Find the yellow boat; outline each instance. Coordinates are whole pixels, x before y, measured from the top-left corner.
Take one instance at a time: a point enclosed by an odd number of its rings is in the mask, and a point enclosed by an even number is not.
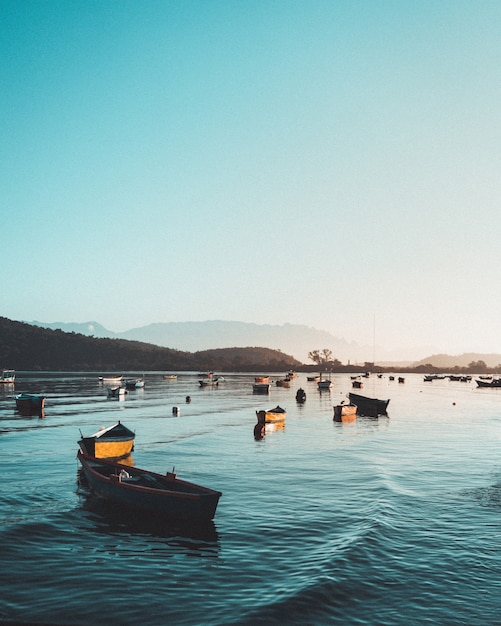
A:
[[[264,416],[264,422],[267,424],[277,422],[284,421],[286,416],[286,410],[277,405],[275,408],[267,410],[256,411],[257,419],[262,422]]]
[[[126,457],[132,452],[134,444],[135,433],[123,425],[119,422],[107,428],[102,428],[91,436],[84,438],[82,434],[78,443],[80,448],[83,453],[96,458],[119,459]]]
[[[334,416],[332,420],[342,422],[346,422],[355,421],[356,417],[357,406],[351,403],[349,404],[344,404],[343,403],[334,406]]]

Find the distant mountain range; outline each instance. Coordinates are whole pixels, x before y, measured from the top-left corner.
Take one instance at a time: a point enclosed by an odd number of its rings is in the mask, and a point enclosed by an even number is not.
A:
[[[163,347],[192,352],[219,348],[242,347],[264,347],[281,351],[305,363],[311,363],[308,359],[308,353],[313,350],[326,348],[332,351],[333,357],[344,363],[363,363],[371,359],[373,348],[340,339],[325,331],[301,325],[288,324],[280,325],[261,325],[243,322],[214,320],[201,322],[178,322],[156,323],[118,333],[108,330],[98,322],[72,323],[55,322],[49,323],[36,321],[28,322],[33,325],[68,332],[74,332],[98,338],[117,338],[144,342]]]
[[[56,322],[49,323],[34,321],[28,323],[36,326],[80,334],[97,338],[113,338],[144,342],[177,350],[192,352],[222,348],[245,347],[263,347],[283,352],[306,364],[311,364],[308,358],[308,353],[313,350],[326,348],[332,351],[332,356],[345,364],[362,364],[373,359],[374,350],[373,346],[364,346],[336,337],[328,332],[302,325],[287,324],[281,325],[262,325],[240,322],[215,320],[200,322],[176,322],[156,323],[118,333],[110,331],[97,322],[74,323]],[[501,363],[501,354],[466,353],[459,355],[435,354],[415,361],[399,359],[397,354],[391,353],[378,346],[376,346],[377,363],[386,366],[396,365],[407,366],[431,365],[445,370],[457,367],[465,367],[475,361],[484,361],[488,367],[495,367]]]

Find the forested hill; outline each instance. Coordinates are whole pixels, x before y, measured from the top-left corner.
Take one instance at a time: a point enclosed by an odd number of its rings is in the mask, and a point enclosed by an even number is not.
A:
[[[292,357],[279,351],[256,347],[215,349],[190,353],[140,342],[120,339],[98,339],[80,334],[42,328],[0,317],[0,368],[10,368],[18,370],[59,371],[173,371],[215,370],[222,371],[285,371],[297,367],[301,364]]]

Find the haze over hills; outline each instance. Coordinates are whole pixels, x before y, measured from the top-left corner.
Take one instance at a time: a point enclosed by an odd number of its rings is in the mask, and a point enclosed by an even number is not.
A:
[[[290,324],[278,325],[262,325],[240,322],[214,320],[202,322],[178,322],[156,323],[119,333],[110,331],[96,321],[81,323],[53,322],[49,323],[34,321],[29,323],[36,326],[80,334],[97,338],[112,338],[139,341],[177,350],[192,352],[222,348],[245,347],[264,347],[281,351],[309,365],[308,351],[327,348],[331,350],[333,357],[345,364],[365,363],[373,360],[374,348],[370,346],[363,346],[338,338],[327,332],[306,326]],[[501,354],[467,353],[458,355],[432,354],[423,358],[405,358],[403,354],[390,353],[377,345],[376,350],[378,364],[385,366],[408,366],[431,365],[445,370],[457,367],[465,367],[476,361],[484,361],[488,367],[497,367],[501,362]]]
[[[139,341],[190,352],[211,349],[234,347],[265,347],[281,351],[294,357],[304,363],[311,363],[308,358],[308,354],[311,350],[329,348],[334,358],[344,363],[362,363],[373,360],[375,347],[360,345],[335,336],[328,332],[303,325],[288,324],[280,325],[263,325],[233,321],[212,320],[201,322],[177,322],[155,323],[118,333],[110,331],[97,322],[73,323],[56,322],[50,323],[35,321],[29,323],[42,327],[80,333],[98,338],[118,338]],[[406,355],[386,351],[383,347],[376,346],[377,363],[398,363],[402,365],[410,364],[424,353]]]

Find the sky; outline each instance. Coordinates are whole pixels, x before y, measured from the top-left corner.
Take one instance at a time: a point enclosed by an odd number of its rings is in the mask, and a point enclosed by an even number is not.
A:
[[[495,276],[501,260],[501,2],[486,0],[251,0],[140,0],[0,0],[0,201],[2,208],[0,239],[3,261],[0,315],[18,321],[67,322],[96,321],[115,332],[159,322],[226,320],[268,324],[304,324],[361,344],[377,344],[415,359],[436,352],[501,352],[501,334],[496,330],[501,312],[501,289]]]

